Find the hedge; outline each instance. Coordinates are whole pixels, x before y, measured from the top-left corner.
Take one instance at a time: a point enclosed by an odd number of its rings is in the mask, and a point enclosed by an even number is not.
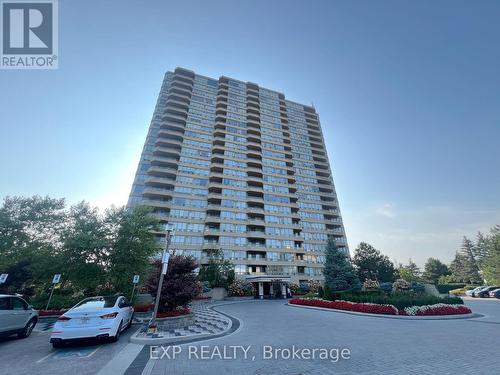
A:
[[[466,284],[464,283],[454,283],[452,284],[439,284],[436,286],[439,293],[444,294],[448,294],[450,290],[459,289],[465,287]]]
[[[340,292],[333,293],[331,300],[343,300],[358,303],[370,303],[386,305],[394,305],[398,310],[413,306],[417,306],[432,305],[441,303],[454,305],[457,304],[463,304],[462,299],[457,297],[445,297],[443,298],[425,294],[409,292],[404,292],[387,294],[382,292],[375,291],[371,292],[365,291],[360,292]]]

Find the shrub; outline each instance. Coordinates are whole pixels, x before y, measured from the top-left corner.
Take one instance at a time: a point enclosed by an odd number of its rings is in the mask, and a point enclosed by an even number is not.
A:
[[[210,286],[210,282],[208,281],[202,281],[201,284],[202,288],[202,292],[205,293],[206,293],[212,290],[212,288]]]
[[[318,293],[319,289],[320,287],[321,289],[321,282],[317,280],[309,280],[308,283],[309,287],[309,291],[314,293]]]
[[[417,293],[424,293],[425,291],[425,286],[423,283],[415,282],[411,282],[410,287],[411,290]]]
[[[299,293],[303,294],[307,294],[310,290],[310,285],[307,283],[301,283],[299,286]]]
[[[397,279],[393,284],[393,290],[398,291],[404,291],[409,289],[410,288],[410,284],[405,280],[401,278],[402,279]]]
[[[333,293],[331,289],[328,285],[325,285],[323,289],[323,298],[326,300],[332,300],[333,298]]]
[[[366,279],[363,284],[363,288],[366,290],[378,290],[380,287],[378,281],[374,280]]]
[[[450,292],[450,291],[454,289],[461,288],[465,287],[466,284],[462,283],[451,283],[449,284],[438,284],[437,287],[438,291],[442,294],[446,294]]]
[[[319,298],[323,298],[324,296],[324,290],[322,286],[321,285],[318,289],[318,296]]]
[[[410,291],[404,292],[398,292],[387,294],[381,291],[364,291],[360,292],[340,292],[332,293],[331,298],[326,298],[326,291],[325,294],[324,299],[335,300],[342,300],[360,303],[391,304],[395,306],[399,309],[401,309],[412,306],[416,306],[429,305],[441,303],[452,304],[463,304],[462,299],[457,297],[446,297],[442,298],[420,293],[415,293]]]
[[[235,279],[233,283],[229,286],[228,290],[228,294],[231,296],[251,296],[255,294],[255,289],[252,283],[242,279]]]
[[[56,289],[53,294],[49,307],[49,309],[54,310],[68,309],[74,306],[79,302],[85,298],[80,294],[72,295],[74,294],[67,294]],[[46,293],[29,298],[29,303],[36,309],[45,309],[49,298],[49,293],[45,294]]]
[[[392,283],[390,282],[384,282],[379,284],[379,288],[384,292],[388,293],[392,292]]]
[[[393,305],[389,304],[356,303],[354,302],[339,300],[333,301],[328,301],[317,299],[294,298],[288,302],[292,304],[318,307],[357,312],[376,314],[396,315],[419,316],[451,315],[471,313],[471,310],[466,306],[454,304],[445,304],[441,303],[437,304],[420,306],[413,306],[399,309]]]
[[[310,293],[305,294],[302,298],[318,298],[318,293],[308,292]]]
[[[300,289],[299,285],[295,283],[290,283],[288,286],[290,290],[290,292],[294,295],[299,293],[299,289]]]

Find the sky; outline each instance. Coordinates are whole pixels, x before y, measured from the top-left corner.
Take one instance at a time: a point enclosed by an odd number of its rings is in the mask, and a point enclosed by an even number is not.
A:
[[[224,75],[285,93],[287,99],[313,105],[319,113],[351,252],[361,241],[368,242],[397,262],[406,263],[410,257],[421,266],[431,255],[449,263],[465,236],[474,236],[500,222],[500,2],[493,0],[480,1],[293,1],[261,0],[245,1],[101,1],[77,0],[59,2],[59,69],[50,71],[0,70],[0,198],[10,195],[47,195],[66,198],[69,204],[84,200],[102,208],[126,203],[164,73],[180,66],[214,78]]]

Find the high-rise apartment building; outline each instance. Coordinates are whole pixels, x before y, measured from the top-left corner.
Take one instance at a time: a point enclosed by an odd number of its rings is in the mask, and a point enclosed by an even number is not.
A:
[[[283,294],[287,283],[322,279],[325,245],[329,236],[333,236],[338,244],[348,253],[346,240],[334,185],[318,116],[313,107],[290,101],[281,93],[223,76],[218,79],[208,78],[178,67],[174,72],[166,73],[141,157],[129,201],[129,206],[144,205],[151,206],[164,227],[168,224],[174,231],[170,246],[178,252],[194,256],[203,264],[211,250],[220,249],[235,265],[235,272],[254,283],[259,295]],[[161,241],[165,234],[158,233]]]

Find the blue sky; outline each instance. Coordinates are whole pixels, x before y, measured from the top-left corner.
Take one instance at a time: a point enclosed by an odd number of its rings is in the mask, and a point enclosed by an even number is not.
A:
[[[471,235],[500,223],[500,3],[496,1],[261,1],[61,1],[59,9],[59,69],[54,71],[0,71],[0,196],[43,194],[65,198],[71,203],[84,199],[100,207],[125,204],[164,72],[182,66],[211,77],[225,75],[284,92],[288,99],[308,104],[314,102],[321,120],[351,250],[361,241],[369,242],[400,263],[411,258],[421,265],[429,255],[450,261],[464,234]]]

